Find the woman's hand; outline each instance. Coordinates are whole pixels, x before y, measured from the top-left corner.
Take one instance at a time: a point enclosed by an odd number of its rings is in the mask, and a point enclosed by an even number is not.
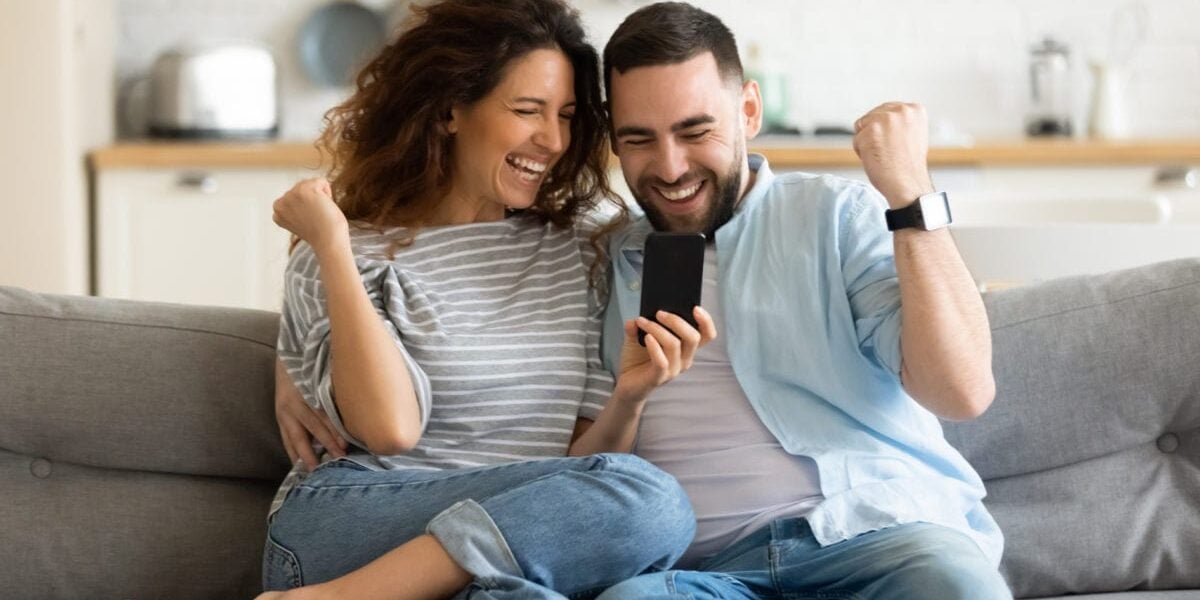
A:
[[[344,214],[333,200],[331,187],[328,181],[322,178],[314,178],[301,181],[273,203],[273,222],[294,234],[318,251],[332,244],[349,243],[349,226]]]
[[[333,457],[344,457],[347,443],[337,432],[329,418],[324,412],[313,409],[307,404],[278,359],[276,363],[275,413],[283,444],[293,465],[300,459],[309,471],[319,465],[319,459],[313,451],[311,440],[315,437]]]
[[[641,317],[625,323],[625,340],[622,349],[620,371],[614,395],[640,401],[644,400],[653,389],[668,382],[691,367],[696,350],[716,338],[716,329],[710,315],[698,305],[693,311],[699,330],[678,315],[660,311],[656,316],[658,323]],[[645,347],[638,344],[637,329],[645,330]]]

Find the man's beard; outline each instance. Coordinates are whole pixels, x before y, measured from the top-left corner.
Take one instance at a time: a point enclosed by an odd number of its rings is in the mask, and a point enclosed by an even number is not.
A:
[[[711,203],[695,227],[673,226],[670,219],[652,203],[633,190],[634,197],[652,225],[657,231],[702,232],[711,244],[714,239],[714,234],[722,226],[731,219],[738,203],[741,186],[741,165],[745,158],[743,153],[738,151],[739,159],[734,161],[729,171],[722,177],[715,177],[710,170],[705,181],[715,181],[716,189]]]

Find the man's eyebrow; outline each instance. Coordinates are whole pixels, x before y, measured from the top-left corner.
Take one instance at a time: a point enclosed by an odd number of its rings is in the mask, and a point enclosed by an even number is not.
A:
[[[651,128],[632,126],[625,126],[617,129],[615,133],[615,137],[632,136],[654,137],[654,132]]]
[[[671,131],[675,133],[695,127],[700,125],[713,123],[716,121],[715,116],[704,114],[687,118],[671,126]]]
[[[697,126],[716,122],[716,118],[713,115],[703,114],[687,118],[671,126],[671,131],[675,133],[689,129]],[[650,128],[634,126],[625,126],[617,129],[615,133],[615,137],[632,136],[637,136],[654,137],[654,131]]]

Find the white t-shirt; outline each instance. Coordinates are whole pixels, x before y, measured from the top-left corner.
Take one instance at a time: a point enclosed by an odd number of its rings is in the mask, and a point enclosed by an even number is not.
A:
[[[704,561],[777,518],[804,516],[823,500],[816,464],[810,458],[788,454],[761,421],[735,378],[724,341],[723,318],[719,303],[717,258],[713,245],[706,249],[702,306],[713,316],[719,337],[698,351],[691,369],[650,394],[643,414],[635,453],[674,476],[690,496],[697,518],[696,538],[677,566],[683,568],[698,568]]]

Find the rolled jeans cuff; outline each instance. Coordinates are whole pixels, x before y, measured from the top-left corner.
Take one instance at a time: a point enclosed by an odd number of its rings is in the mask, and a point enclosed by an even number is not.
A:
[[[500,575],[524,579],[524,573],[498,527],[488,513],[474,500],[463,500],[451,506],[434,517],[426,527],[427,533],[435,537],[460,567],[482,582],[493,581]]]

